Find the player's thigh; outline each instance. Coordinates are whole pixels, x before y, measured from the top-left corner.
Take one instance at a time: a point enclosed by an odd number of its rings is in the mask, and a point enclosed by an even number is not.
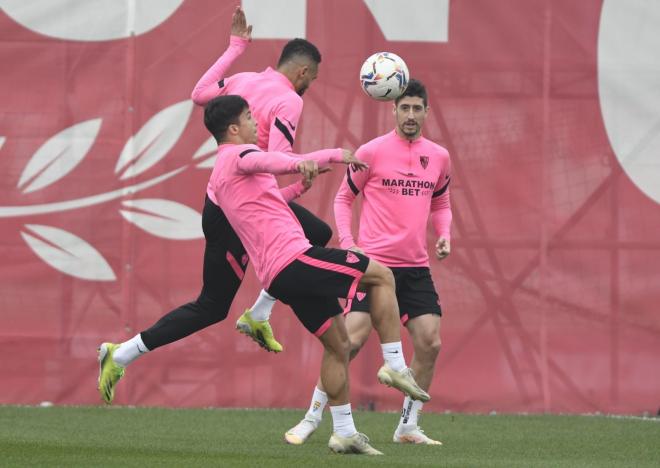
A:
[[[323,344],[325,348],[334,352],[339,355],[344,356],[348,354],[350,348],[350,344],[344,317],[341,313],[330,318],[329,326],[321,333],[317,337]]]
[[[366,270],[361,278],[358,286],[358,290],[365,291],[371,286],[378,286],[389,285],[393,290],[395,285],[394,277],[391,270],[387,267],[374,259],[370,259]]]
[[[317,296],[304,296],[293,293],[289,295],[281,295],[276,297],[286,304],[290,306],[299,321],[310,333],[314,334],[317,338],[321,338],[331,327],[334,333],[338,328],[343,332],[342,339],[348,344],[348,337],[342,316],[339,324],[334,320],[342,314],[342,309],[337,298]]]
[[[332,236],[332,230],[330,226],[310,211],[298,204],[291,202],[290,201],[289,206],[298,220],[306,237],[312,245],[323,247],[329,242]]]
[[[367,256],[339,249],[333,249],[314,246],[296,258],[277,274],[269,287],[269,293],[279,299],[286,297],[290,298],[301,295],[352,299],[355,294],[358,283],[367,268],[369,261]]]
[[[205,238],[205,247],[203,265],[203,293],[215,300],[224,303],[233,299],[242,281],[248,262],[248,257],[240,240],[230,224],[220,209],[207,199],[202,216]]]
[[[401,320],[404,325],[411,319],[424,315],[430,314],[442,316],[442,311],[439,298],[434,285],[429,268],[395,268],[394,273],[396,280],[396,293],[400,311]]]

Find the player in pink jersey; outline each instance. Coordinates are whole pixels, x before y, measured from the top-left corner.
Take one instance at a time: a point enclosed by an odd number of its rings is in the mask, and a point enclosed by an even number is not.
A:
[[[450,227],[452,217],[449,198],[450,162],[447,150],[421,136],[422,126],[428,112],[427,94],[423,85],[417,80],[410,80],[407,90],[395,102],[394,110],[397,126],[394,131],[374,139],[359,148],[355,155],[369,164],[369,168],[361,173],[349,170],[335,198],[335,218],[339,233],[341,247],[366,254],[392,269],[396,282],[396,294],[402,322],[409,331],[414,347],[414,355],[411,366],[421,387],[429,391],[440,346],[440,318],[442,313],[430,273],[426,237],[426,227],[430,217],[437,237],[435,256],[442,261],[450,252]],[[357,354],[368,338],[372,327],[369,296],[359,294],[349,303],[346,324],[351,344],[351,358]],[[442,445],[425,435],[418,425],[418,419],[423,403],[405,397],[400,422],[393,435],[394,442],[433,445]],[[284,435],[288,443],[303,444],[319,425],[327,399],[323,384],[319,379],[308,411],[303,420]],[[363,198],[358,241],[354,240],[351,232],[352,204],[360,192]]]
[[[324,347],[324,357],[321,367],[321,379],[326,389],[333,419],[333,432],[328,446],[337,453],[381,454],[368,444],[368,439],[355,428],[348,396],[348,380],[349,342],[338,297],[352,298],[357,291],[367,291],[371,299],[371,318],[381,341],[385,363],[377,373],[381,382],[399,389],[414,399],[428,400],[428,394],[418,387],[405,363],[401,343],[393,278],[389,269],[360,253],[311,245],[278,187],[274,174],[302,173],[309,182],[318,174],[320,168],[331,162],[345,162],[359,171],[368,167],[346,150],[324,150],[306,155],[307,161],[282,152],[263,152],[256,145],[256,126],[246,102],[241,96],[225,95],[212,100],[205,108],[205,124],[219,143],[218,157],[208,184],[207,195],[212,204],[222,209],[251,258],[258,278],[272,295],[290,306],[302,324],[321,341]]]
[[[234,94],[242,96],[249,102],[253,116],[258,123],[258,145],[262,150],[291,152],[303,106],[302,96],[317,76],[321,55],[314,45],[303,39],[294,39],[284,47],[276,69],[268,68],[261,72],[246,72],[228,76],[227,72],[231,65],[245,50],[250,40],[251,28],[247,23],[242,9],[237,7],[234,17],[229,47],[201,78],[192,92],[192,100],[199,105],[204,105],[217,96]],[[280,352],[283,348],[275,339],[268,321],[275,299],[263,289],[255,304],[244,312],[236,323],[237,330],[249,336],[268,351]],[[326,246],[333,233],[329,226],[303,207],[290,201],[306,191],[302,183],[296,183],[285,189],[284,196],[302,226],[306,236],[313,245]]]
[[[217,206],[208,201],[203,210],[203,228],[207,241],[205,249],[202,290],[198,298],[167,313],[151,326],[120,344],[104,343],[99,347],[100,370],[99,375],[99,389],[104,402],[111,403],[114,397],[116,384],[124,373],[124,368],[146,353],[178,340],[225,319],[243,278],[248,262],[246,250],[224,214]],[[252,98],[256,104],[252,106],[260,122],[259,141],[262,149],[274,151],[290,151],[302,106],[301,96],[316,76],[321,56],[314,45],[302,39],[291,40],[283,49],[277,70],[268,69],[262,73],[241,73],[228,78],[225,73],[233,61],[245,48],[250,39],[251,29],[241,8],[237,7],[232,17],[230,47],[203,76],[192,91],[192,99],[202,106],[215,96],[226,94],[228,89],[236,89]],[[301,206],[290,204],[307,237],[313,245],[325,245],[333,233],[327,225]],[[260,319],[249,314],[243,314],[238,323],[262,345],[273,351],[281,351],[281,346],[274,338],[266,317]],[[303,180],[282,189],[282,195],[288,202],[305,191],[310,185]],[[269,311],[274,300],[264,292],[258,302],[267,305],[255,308],[255,312]]]

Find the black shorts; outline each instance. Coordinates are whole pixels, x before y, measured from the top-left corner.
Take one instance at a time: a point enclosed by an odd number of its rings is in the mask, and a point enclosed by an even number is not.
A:
[[[396,295],[400,313],[401,322],[405,325],[408,320],[426,314],[436,314],[441,316],[442,312],[437,293],[428,267],[392,267],[392,271],[396,282]],[[368,295],[364,293],[357,293],[353,299],[347,302],[346,312],[369,312],[369,304]]]
[[[306,329],[317,336],[321,336],[331,324],[331,318],[342,313],[338,298],[346,298],[350,300],[355,295],[358,284],[369,264],[369,258],[361,254],[346,250],[318,247],[311,247],[285,267],[274,279],[268,289],[269,294],[291,307],[299,320]]]

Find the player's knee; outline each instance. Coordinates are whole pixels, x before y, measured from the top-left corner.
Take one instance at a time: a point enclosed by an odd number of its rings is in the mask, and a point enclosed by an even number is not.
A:
[[[209,325],[217,323],[223,320],[227,317],[229,310],[229,306],[221,301],[215,299],[203,292],[196,301],[200,314],[203,318],[204,322]]]
[[[383,284],[394,288],[395,284],[395,279],[391,270],[391,269],[379,263],[379,268],[378,270],[380,278]]]
[[[348,359],[351,349],[351,345],[350,341],[347,336],[338,336],[326,344],[326,349],[333,354],[340,360]]]
[[[421,354],[425,355],[429,360],[435,360],[439,354],[441,349],[441,340],[439,336],[435,335],[436,336],[430,336],[424,337],[421,341]]]
[[[357,356],[363,345],[363,343],[362,342],[358,342],[350,341],[349,344],[350,344],[349,349],[350,347],[349,359],[351,360]]]

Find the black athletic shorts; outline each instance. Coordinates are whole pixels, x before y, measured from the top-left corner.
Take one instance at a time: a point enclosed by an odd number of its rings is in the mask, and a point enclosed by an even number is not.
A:
[[[436,314],[441,316],[442,312],[437,293],[428,267],[392,267],[392,271],[396,282],[396,295],[402,324],[405,325],[408,320],[426,314]],[[368,295],[364,293],[357,293],[353,299],[347,302],[346,312],[369,312],[369,304]]]
[[[350,251],[323,247],[311,247],[285,267],[274,279],[268,289],[269,294],[291,307],[299,320],[306,329],[317,336],[321,336],[330,325],[333,317],[342,313],[338,298],[352,299],[355,294],[358,284],[369,264],[369,258],[364,255]]]

